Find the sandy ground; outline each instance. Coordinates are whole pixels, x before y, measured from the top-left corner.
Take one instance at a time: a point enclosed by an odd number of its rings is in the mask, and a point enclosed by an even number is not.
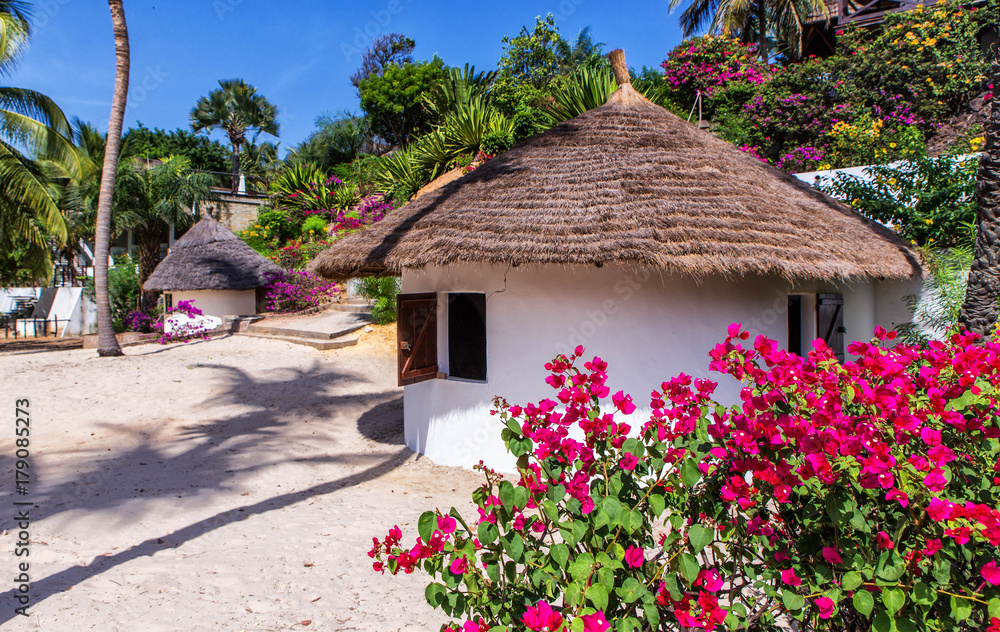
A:
[[[395,523],[412,539],[417,518],[425,508],[459,506],[467,515],[471,490],[480,482],[474,472],[440,467],[415,455],[402,444],[402,392],[395,384],[392,328],[375,328],[356,347],[323,353],[283,342],[236,336],[186,344],[129,346],[126,358],[100,359],[92,350],[0,353],[0,380],[6,430],[0,430],[0,461],[6,480],[0,487],[0,630],[93,630],[154,632],[166,630],[437,630],[446,618],[423,601],[427,575],[381,576],[372,572],[367,554],[373,536],[382,537]],[[11,590],[17,569],[14,501],[30,499],[30,617],[15,616]],[[19,397],[31,398],[31,483],[28,497],[14,495],[14,406]]]

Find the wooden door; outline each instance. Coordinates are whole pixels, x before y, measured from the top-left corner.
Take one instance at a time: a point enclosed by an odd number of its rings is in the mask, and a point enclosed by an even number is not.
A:
[[[404,386],[435,378],[438,371],[437,348],[437,296],[433,293],[399,294],[397,298],[397,338],[398,384]]]

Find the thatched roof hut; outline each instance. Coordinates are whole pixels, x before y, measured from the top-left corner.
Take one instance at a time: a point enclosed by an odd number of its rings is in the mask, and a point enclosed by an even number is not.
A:
[[[849,208],[644,99],[628,82],[623,55],[618,56],[619,89],[602,105],[523,142],[461,178],[394,211],[381,222],[343,240],[315,259],[310,269],[328,277],[399,275],[403,269],[467,262],[503,264],[622,264],[696,277],[711,275],[775,274],[790,279],[904,278],[919,272],[918,257],[891,231],[858,215]]]
[[[281,273],[281,268],[255,251],[227,228],[206,214],[175,243],[169,255],[162,260],[143,285],[146,290],[169,291],[224,290],[249,290],[266,285],[266,273]]]

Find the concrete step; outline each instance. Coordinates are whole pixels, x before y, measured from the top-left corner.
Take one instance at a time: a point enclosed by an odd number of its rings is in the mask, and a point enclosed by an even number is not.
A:
[[[284,337],[298,338],[321,341],[331,340],[354,332],[365,327],[369,323],[361,322],[344,327],[332,332],[316,331],[263,325],[259,324],[251,324],[246,328],[245,333],[261,336]]]
[[[369,303],[365,302],[363,303],[336,303],[327,307],[324,311],[342,312],[360,314],[371,314],[372,307]]]
[[[332,340],[328,339],[326,340],[295,336],[257,334],[249,330],[240,334],[240,335],[287,342],[311,347],[318,350],[322,351],[338,349],[357,345],[359,338],[356,336],[348,336]]]

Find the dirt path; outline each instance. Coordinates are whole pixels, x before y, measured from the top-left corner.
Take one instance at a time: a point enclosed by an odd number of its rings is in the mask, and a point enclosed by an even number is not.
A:
[[[100,359],[90,350],[4,355],[0,367],[7,418],[12,419],[15,398],[29,396],[32,410],[30,509],[32,605],[29,618],[16,616],[10,586],[16,570],[13,500],[14,463],[13,422],[0,432],[0,460],[7,482],[0,486],[0,550],[0,577],[6,578],[0,605],[0,630],[310,630],[438,630],[445,617],[424,603],[425,576],[382,577],[372,572],[366,554],[373,535],[383,536],[393,524],[413,523],[406,532],[412,537],[419,513],[434,506],[467,508],[470,491],[480,482],[474,473],[437,466],[413,454],[402,443],[402,397],[395,383],[393,354],[383,346],[393,337],[380,327],[356,348],[321,353],[287,343],[237,336],[170,346],[149,345],[127,348],[125,358]]]

